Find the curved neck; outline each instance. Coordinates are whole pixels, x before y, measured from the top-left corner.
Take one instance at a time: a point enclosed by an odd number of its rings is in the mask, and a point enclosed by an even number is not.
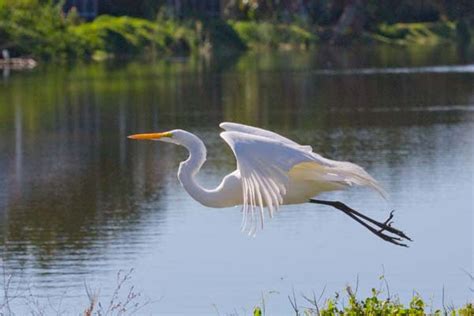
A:
[[[181,163],[178,172],[178,178],[180,182],[185,189],[191,196],[193,198],[205,206],[214,207],[218,207],[220,186],[214,189],[210,190],[204,188],[196,182],[195,177],[206,160],[206,148],[203,142],[195,135],[191,134],[193,136],[181,143],[189,152],[189,158]]]

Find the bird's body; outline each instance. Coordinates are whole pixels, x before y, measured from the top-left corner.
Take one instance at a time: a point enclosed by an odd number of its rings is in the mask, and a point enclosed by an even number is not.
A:
[[[179,177],[180,181],[183,186],[191,196],[205,206],[215,208],[222,208],[242,205],[244,203],[242,189],[242,179],[239,170],[236,170],[225,176],[219,185],[214,189],[204,190],[205,196],[197,192],[189,182],[192,179],[187,179],[183,176]],[[282,205],[297,204],[306,203],[311,198],[323,192],[331,191],[335,190],[342,189],[343,185],[326,183],[313,179],[307,179],[307,170],[311,170],[310,166],[306,166],[302,164],[294,167],[289,173],[289,179],[287,192],[283,197]],[[267,202],[262,199],[262,206],[267,208]]]
[[[312,198],[323,192],[344,189],[353,185],[360,185],[369,187],[384,195],[384,191],[372,177],[361,167],[353,163],[331,160],[323,157],[312,150],[311,146],[301,145],[278,134],[263,129],[235,123],[221,123],[220,127],[226,130],[220,134],[230,147],[235,155],[237,163],[236,170],[224,177],[222,181],[216,188],[208,189],[201,186],[196,180],[196,176],[206,159],[206,148],[203,142],[195,135],[183,130],[175,130],[163,133],[136,134],[128,137],[134,139],[148,139],[169,142],[183,146],[189,151],[189,158],[180,164],[178,172],[178,179],[190,196],[205,206],[219,208],[242,205],[243,219],[243,228],[254,234],[258,225],[263,226],[265,215],[264,208],[268,209],[268,214],[271,218],[281,205],[307,203]]]
[[[311,198],[316,196],[320,193],[337,190],[344,189],[346,186],[336,183],[328,183],[317,179],[317,168],[310,164],[302,163],[293,167],[288,174],[288,188],[286,193],[283,197],[282,205],[297,204],[306,203]],[[215,189],[205,190],[205,196],[196,193],[196,189],[190,189],[194,186],[189,184],[189,180],[182,176],[178,176],[182,185],[193,198],[205,206],[215,208],[222,208],[235,206],[239,206],[243,204],[242,181],[240,170],[236,170],[225,176],[219,185]],[[263,207],[267,207],[267,202],[262,200]]]

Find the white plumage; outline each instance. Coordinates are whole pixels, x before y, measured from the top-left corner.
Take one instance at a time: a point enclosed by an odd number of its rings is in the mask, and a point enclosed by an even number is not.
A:
[[[263,228],[264,218],[264,207],[268,208],[269,217],[273,217],[274,211],[284,204],[296,204],[308,202],[313,197],[323,192],[341,189],[354,184],[368,186],[376,190],[384,196],[384,192],[375,180],[362,168],[350,162],[343,162],[327,159],[313,152],[311,146],[301,145],[278,134],[262,129],[234,123],[221,123],[220,127],[228,131],[219,134],[230,146],[237,160],[237,169],[240,173],[243,198],[243,229],[248,229],[250,233],[255,233],[257,210],[260,217],[260,224]]]
[[[196,182],[195,176],[206,159],[206,148],[200,139],[193,134],[182,130],[175,130],[164,133],[139,134],[128,136],[133,139],[149,139],[170,142],[186,147],[190,154],[188,159],[180,164],[178,177],[183,186],[194,199],[209,207],[225,207],[237,205],[242,205],[243,219],[242,228],[251,234],[255,233],[258,226],[263,227],[265,215],[264,208],[268,208],[268,214],[271,218],[281,205],[303,203],[322,192],[343,189],[352,185],[358,185],[367,186],[376,190],[384,196],[384,191],[374,179],[361,167],[353,163],[330,160],[312,151],[312,146],[302,145],[273,132],[258,128],[235,123],[221,123],[220,127],[227,131],[219,134],[233,150],[237,163],[237,169],[223,179],[219,186],[214,189],[205,189]]]

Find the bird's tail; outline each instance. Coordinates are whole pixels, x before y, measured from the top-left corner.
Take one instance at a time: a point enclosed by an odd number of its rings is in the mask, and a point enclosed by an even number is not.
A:
[[[349,186],[356,185],[366,186],[375,190],[385,199],[387,199],[387,194],[377,181],[371,176],[361,167],[353,163],[348,162],[336,161],[332,161],[333,166],[325,168],[327,173],[328,180],[333,181],[341,182]]]

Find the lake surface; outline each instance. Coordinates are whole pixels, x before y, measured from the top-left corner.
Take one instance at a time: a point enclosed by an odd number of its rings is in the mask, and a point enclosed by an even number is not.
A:
[[[335,48],[293,53],[259,53],[221,59],[170,59],[144,65],[140,62],[47,67],[24,73],[5,73],[0,82],[0,227],[3,289],[9,283],[12,310],[20,314],[40,308],[78,314],[88,307],[87,288],[98,296],[103,305],[107,305],[117,284],[117,272],[134,270],[119,295],[123,299],[132,284],[142,303],[151,300],[138,314],[247,315],[263,298],[269,315],[292,313],[287,296],[295,292],[300,306],[308,306],[300,294],[330,296],[358,283],[359,295],[368,295],[372,287],[383,289],[382,298],[388,294],[381,275],[388,281],[390,293],[407,302],[416,290],[437,309],[444,304],[458,306],[474,299],[472,290],[474,223],[474,51],[452,47],[418,49],[357,47],[352,49]],[[313,148],[326,157],[357,162],[379,180],[391,197],[386,201],[365,188],[327,194],[320,198],[337,199],[382,221],[395,208],[395,225],[415,239],[407,250],[381,241],[339,211],[318,205],[285,206],[254,238],[240,232],[240,208],[208,209],[191,199],[176,179],[178,163],[186,158],[185,150],[166,143],[128,141],[127,134],[183,128],[203,138],[208,148],[208,160],[198,178],[204,186],[213,187],[236,166],[230,148],[218,137],[220,121],[235,121],[271,129]]]

